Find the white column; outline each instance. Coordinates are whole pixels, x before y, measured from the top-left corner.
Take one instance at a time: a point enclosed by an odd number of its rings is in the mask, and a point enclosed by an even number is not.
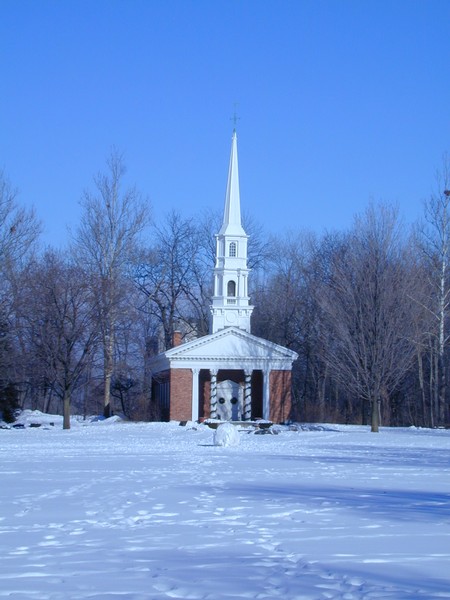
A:
[[[217,370],[210,370],[211,379],[210,396],[210,419],[216,419],[217,417]]]
[[[263,419],[269,420],[270,414],[270,369],[266,369],[268,370],[264,370],[263,377],[264,378],[263,385]]]
[[[252,402],[251,393],[251,384],[252,370],[245,370],[245,377],[244,400],[244,421],[248,421],[251,420],[251,400]]]
[[[199,417],[199,373],[200,369],[196,368],[192,368],[192,420],[197,421]]]

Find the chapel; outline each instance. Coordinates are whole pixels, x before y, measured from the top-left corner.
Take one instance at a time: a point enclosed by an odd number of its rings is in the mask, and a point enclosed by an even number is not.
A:
[[[291,416],[291,381],[292,365],[298,355],[291,350],[251,334],[251,318],[253,307],[250,303],[248,288],[249,270],[247,260],[248,237],[242,226],[241,216],[236,129],[231,140],[231,152],[222,225],[216,237],[216,256],[214,272],[214,289],[212,298],[209,334],[184,343],[180,332],[174,332],[173,347],[151,359],[149,367],[152,373],[152,400],[159,408],[163,419],[180,421],[214,419],[229,421],[245,421],[263,419],[278,423],[288,421]]]

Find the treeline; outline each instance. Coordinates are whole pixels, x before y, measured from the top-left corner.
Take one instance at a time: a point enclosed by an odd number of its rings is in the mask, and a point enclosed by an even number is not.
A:
[[[0,410],[4,420],[13,420],[16,407],[64,413],[64,426],[69,428],[69,414],[123,414],[132,419],[159,419],[151,400],[151,374],[147,367],[150,356],[171,347],[174,330],[181,331],[186,340],[208,333],[215,246],[214,235],[220,229],[220,215],[214,213],[187,218],[171,212],[162,223],[152,222],[150,203],[134,187],[125,187],[125,167],[121,156],[113,151],[104,172],[95,176],[92,189],[82,194],[82,216],[64,251],[40,248],[40,225],[34,213],[20,208],[15,191],[4,173],[0,173]],[[250,237],[251,297],[255,308],[252,319],[252,332],[296,351],[300,355],[293,368],[294,417],[298,420],[372,424],[374,431],[381,425],[443,426],[450,423],[448,378],[450,293],[450,168],[445,159],[436,191],[425,203],[422,223],[406,229],[393,206],[372,204],[356,218],[348,231],[317,235],[301,231],[301,211],[297,217],[299,229],[286,235],[267,237],[258,225],[247,218],[243,225]]]

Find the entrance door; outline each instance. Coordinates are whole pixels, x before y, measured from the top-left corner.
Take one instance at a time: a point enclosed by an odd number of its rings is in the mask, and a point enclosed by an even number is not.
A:
[[[217,383],[217,415],[219,419],[227,421],[238,421],[242,420],[243,410],[243,388],[236,382],[228,380]]]

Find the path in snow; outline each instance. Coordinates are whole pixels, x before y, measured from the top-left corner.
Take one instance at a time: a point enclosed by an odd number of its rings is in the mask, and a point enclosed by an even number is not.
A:
[[[182,598],[218,600],[236,598],[301,600],[424,599],[450,598],[450,432],[418,430],[392,430],[373,435],[360,428],[340,427],[329,431],[280,433],[276,436],[243,434],[238,449],[212,446],[213,432],[204,426],[191,429],[171,424],[99,424],[64,432],[56,428],[0,432],[2,482],[0,528],[0,596],[23,600],[151,599]]]

